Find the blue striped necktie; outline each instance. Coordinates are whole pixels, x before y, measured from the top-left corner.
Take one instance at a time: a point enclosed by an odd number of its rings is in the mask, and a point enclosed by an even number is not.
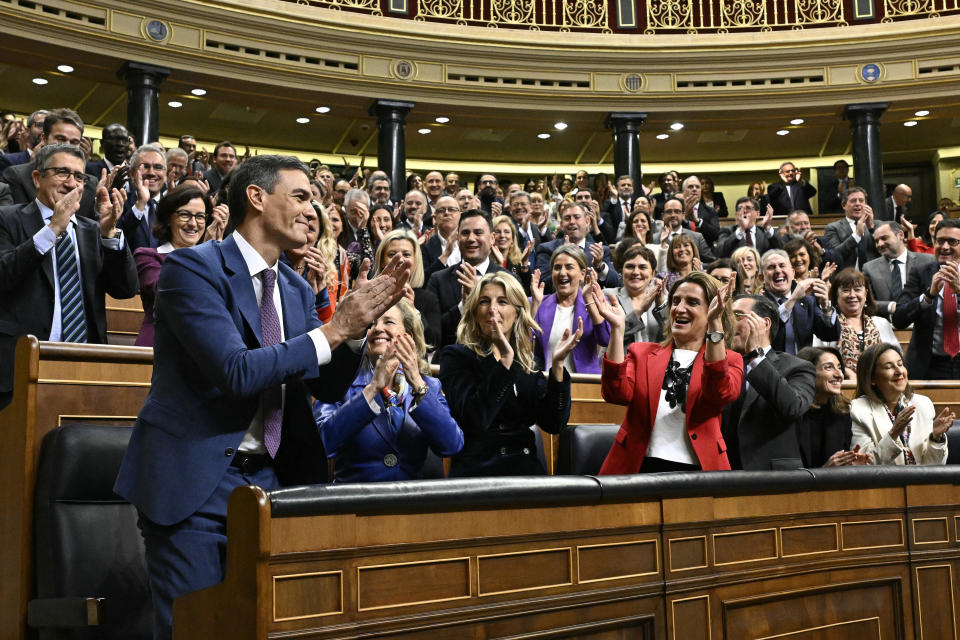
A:
[[[87,332],[83,301],[83,293],[78,260],[76,255],[75,246],[68,229],[57,243],[56,248],[57,271],[61,308],[61,342],[87,342]]]

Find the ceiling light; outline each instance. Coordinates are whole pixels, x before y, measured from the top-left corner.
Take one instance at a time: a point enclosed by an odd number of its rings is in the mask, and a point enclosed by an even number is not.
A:
[[[318,106],[315,110],[316,113],[324,114],[330,112],[330,107],[324,106]]]
[[[435,118],[435,122],[442,124],[445,124],[450,122],[450,118],[445,116],[439,116]]]
[[[656,135],[656,137],[657,139],[662,140],[668,139],[670,137],[669,134],[663,133]]]
[[[37,85],[44,85],[48,84],[48,80],[43,78],[37,77],[32,79],[32,82]]]
[[[555,123],[554,128],[557,130],[561,131],[565,130],[568,126],[568,124],[564,122],[560,121]]]
[[[206,95],[207,91],[203,89],[196,88],[191,90],[191,94],[195,95],[196,96],[202,96]]]
[[[904,121],[904,126],[907,127],[913,127],[918,125],[918,121],[914,120],[909,120],[905,122]]]
[[[310,119],[306,117],[297,117],[296,122],[301,124],[305,124],[310,122]]]
[[[683,123],[677,122],[675,122],[670,125],[670,129],[675,131],[679,131],[683,129],[684,127]]]
[[[917,117],[922,117],[926,116],[930,114],[929,110],[923,109],[925,110],[920,110],[916,111],[914,115]]]
[[[179,108],[182,107],[182,102],[178,101],[170,101],[167,103],[169,107],[175,108]]]
[[[790,124],[793,125],[800,125],[804,124],[805,120],[802,118],[797,118],[790,120]]]
[[[548,133],[543,132],[545,133],[539,133],[537,137],[544,140],[548,139],[552,136]]]
[[[429,134],[433,131],[429,128],[424,127],[426,128],[422,128],[418,129],[418,133],[426,135],[427,134]]]
[[[63,64],[64,65],[59,65],[57,68],[59,72],[66,73],[70,73],[74,71],[73,67],[69,65]]]
[[[777,135],[782,136],[789,135],[790,131],[786,129],[781,129],[776,132]]]

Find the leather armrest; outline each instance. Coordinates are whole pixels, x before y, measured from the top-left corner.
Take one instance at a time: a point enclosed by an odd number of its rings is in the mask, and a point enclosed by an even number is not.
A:
[[[79,628],[93,626],[99,626],[103,621],[103,610],[104,598],[65,597],[63,598],[44,598],[31,600],[28,604],[27,621],[28,626],[32,628]]]

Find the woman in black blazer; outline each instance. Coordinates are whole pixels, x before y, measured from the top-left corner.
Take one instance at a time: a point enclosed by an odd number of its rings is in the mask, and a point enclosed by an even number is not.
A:
[[[457,330],[457,344],[445,347],[439,353],[440,379],[452,415],[464,432],[465,446],[451,462],[450,477],[522,475],[543,475],[545,471],[538,458],[532,424],[550,433],[558,433],[568,420],[571,406],[570,377],[562,364],[582,336],[582,326],[575,332],[566,331],[557,348],[548,377],[534,368],[532,333],[537,327],[530,313],[529,303],[521,286],[513,276],[502,271],[485,274],[464,302],[464,312]]]

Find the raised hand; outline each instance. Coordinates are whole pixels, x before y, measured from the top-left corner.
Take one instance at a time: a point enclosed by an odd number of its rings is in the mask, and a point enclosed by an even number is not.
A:
[[[489,334],[491,339],[491,344],[495,349],[501,363],[508,369],[512,366],[514,352],[510,343],[501,326],[503,319],[496,307],[492,307],[490,317],[488,321]]]
[[[67,228],[70,218],[78,210],[83,191],[83,186],[79,184],[76,188],[65,195],[55,204],[53,215],[50,220],[49,225],[52,231],[59,237]]]
[[[626,315],[615,295],[611,295],[608,299],[603,293],[601,287],[594,282],[589,293],[590,297],[591,305],[595,305],[597,312],[601,318],[609,323],[612,328],[624,328]]]
[[[150,193],[147,187],[144,185],[140,171],[135,169],[132,173],[131,177],[134,189],[137,195],[137,201],[136,205],[139,210],[144,211],[146,210],[150,197]]]
[[[579,342],[583,333],[583,322],[582,317],[577,317],[577,328],[575,332],[571,332],[570,329],[565,329],[560,341],[557,344],[552,355],[551,371],[554,375],[555,379],[559,380],[563,380],[563,368],[566,359]]]
[[[384,312],[395,304],[403,295],[403,288],[409,278],[410,265],[397,253],[385,266],[379,275],[372,280],[368,280],[369,260],[365,259],[361,269],[361,275],[354,288],[341,299],[329,323],[321,327],[332,349],[347,339],[362,337],[370,324]]]
[[[952,425],[957,416],[950,407],[943,408],[934,420],[932,433],[933,431],[934,438],[939,439]]]
[[[915,239],[915,225],[912,223],[904,216],[901,220],[900,224],[906,232],[906,239]]]
[[[105,238],[113,238],[116,234],[116,226],[123,212],[126,199],[126,191],[119,189],[112,189],[109,193],[105,187],[97,190],[96,199],[96,205],[95,209],[99,217],[99,222],[101,229],[101,235]]]
[[[909,425],[916,410],[916,406],[911,405],[903,409],[897,416],[893,423],[891,430],[889,431],[889,435],[895,440],[899,439]]]
[[[830,262],[826,262],[823,266],[823,269],[819,276],[821,280],[828,281],[837,270],[838,266],[834,263]]]
[[[384,390],[389,389],[393,386],[395,374],[400,364],[400,362],[397,356],[395,344],[391,344],[387,352],[380,356],[375,363],[371,381],[363,388],[363,393],[369,402],[372,402],[376,396]]]
[[[419,388],[423,386],[424,382],[419,370],[420,360],[413,337],[406,333],[401,333],[394,341],[397,356],[403,367],[404,376],[409,384],[415,388]]]
[[[601,269],[604,263],[603,262],[604,252],[602,243],[595,242],[590,245],[589,249],[592,259],[592,264],[595,269]]]
[[[532,239],[527,242],[527,243],[521,255],[520,261],[522,266],[528,263],[529,257],[533,248],[534,244]]]
[[[306,279],[310,283],[315,295],[326,286],[326,276],[327,266],[322,253],[317,247],[308,247],[307,253],[304,257],[304,261],[306,266]]]
[[[205,236],[205,240],[213,239],[217,241],[222,241],[229,218],[229,207],[225,204],[218,204],[213,208],[211,216],[211,223],[206,227]]]
[[[713,326],[720,323],[720,319],[726,307],[734,281],[732,278],[730,281],[720,287],[717,294],[709,304],[707,317],[708,327]]]
[[[491,253],[494,259],[494,261],[501,265],[504,264],[504,257],[502,253],[497,246],[491,243]]]
[[[747,352],[752,351],[759,347],[764,338],[769,332],[762,318],[754,312],[750,311],[743,316],[746,323],[749,327],[750,332],[746,340],[745,348]]]
[[[461,300],[465,301],[479,280],[476,268],[463,260],[457,270],[457,279],[462,288],[461,294],[462,294]]]

